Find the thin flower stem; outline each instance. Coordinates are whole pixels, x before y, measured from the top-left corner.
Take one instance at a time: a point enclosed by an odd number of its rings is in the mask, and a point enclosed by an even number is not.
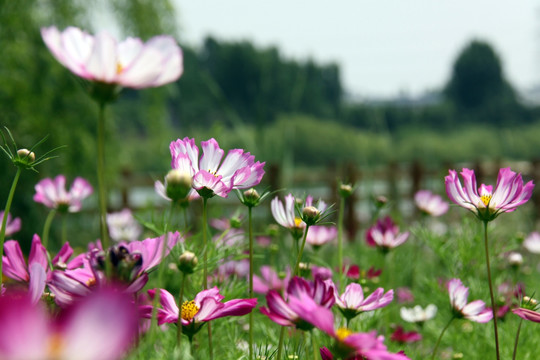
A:
[[[182,322],[181,324],[182,316],[181,318],[182,312],[182,308],[184,293],[185,284],[186,280],[186,276],[184,272],[182,272],[181,286],[180,289],[178,304],[179,311],[177,323],[177,345],[180,350],[181,345],[182,331]]]
[[[278,345],[277,356],[276,358],[277,360],[282,359],[282,355],[281,357],[282,352],[284,339],[285,331],[285,326],[281,326],[280,335]]]
[[[42,239],[42,244],[47,250],[48,246],[48,242],[51,224],[56,214],[57,210],[53,208],[49,213],[45,221],[43,230]]]
[[[431,359],[434,360],[440,343],[443,336],[446,331],[455,318],[454,315],[443,329],[437,341],[434,349],[432,355]]]
[[[67,241],[67,234],[66,219],[66,215],[65,213],[62,217],[62,231],[61,233],[62,245],[66,243]]]
[[[4,211],[4,217],[3,215],[2,225],[0,229],[0,260],[3,256],[4,244],[8,215],[10,210],[14,195],[17,184],[21,173],[21,167],[18,167],[17,171],[13,180]],[[1,277],[2,275],[2,261],[0,261],[0,285],[2,281]]]
[[[343,222],[345,206],[345,198],[341,197],[339,206],[338,219],[338,259],[339,285],[341,294],[343,291],[344,280],[343,257]]]
[[[249,298],[254,298],[253,283],[253,235],[252,212],[252,207],[248,205],[248,225],[249,247]],[[249,314],[249,359],[253,360],[253,331],[254,323],[253,310]]]
[[[313,360],[318,360],[320,356],[320,352],[319,352],[317,343],[314,331],[311,331],[311,334],[310,334],[313,351]]]
[[[109,247],[109,242],[106,219],[107,207],[107,191],[105,179],[105,103],[100,101],[99,105],[98,128],[98,132],[97,153],[98,157],[97,161],[98,163],[97,170],[99,203],[100,217],[100,228],[102,248],[106,251]],[[105,265],[107,277],[111,275],[112,270],[110,261],[107,256],[105,260]]]
[[[160,290],[163,286],[163,278],[165,267],[164,260],[166,252],[168,248],[169,238],[169,231],[174,210],[175,203],[171,202],[168,215],[167,220],[164,226],[163,245],[161,251],[161,261],[158,267],[157,291],[154,296],[153,305],[153,309],[151,321],[151,329],[153,333],[157,328],[157,307],[160,302]]]
[[[514,360],[516,359],[517,351],[519,340],[520,332],[523,321],[523,319],[520,319],[520,322],[517,330],[514,347],[512,360]]]
[[[494,332],[496,351],[496,356],[497,360],[500,360],[499,345],[498,335],[497,316],[497,312],[492,283],[491,273],[490,266],[488,244],[488,222],[484,220],[484,238],[485,252],[486,262],[488,281],[490,293],[491,302],[493,317]]]
[[[203,255],[203,288],[205,291],[208,287],[207,278],[207,261],[208,257],[207,234],[208,219],[207,212],[207,198],[203,196],[203,215],[202,213],[203,221],[203,246],[204,250]],[[208,335],[209,351],[210,359],[213,359],[212,335],[211,330],[211,324],[212,323],[208,322]]]
[[[301,261],[302,255],[305,245],[308,232],[310,225],[306,225],[306,226],[300,249],[299,248],[297,259],[295,264],[293,276],[297,276],[299,272],[299,266]]]

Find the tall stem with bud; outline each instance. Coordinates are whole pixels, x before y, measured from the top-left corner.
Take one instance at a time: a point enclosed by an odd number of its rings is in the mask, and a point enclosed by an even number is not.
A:
[[[14,195],[17,184],[21,173],[21,167],[18,167],[17,171],[13,180],[8,197],[4,211],[4,215],[2,221],[2,225],[0,229],[0,260],[3,256],[3,252],[7,222],[8,215],[10,210]],[[1,284],[2,265],[2,261],[0,261],[0,282]]]
[[[485,252],[487,272],[491,303],[493,315],[493,321],[495,342],[496,352],[496,356],[497,360],[500,360],[499,343],[498,337],[497,314],[496,303],[494,297],[493,287],[492,282],[490,266],[488,244],[488,221],[484,221],[484,238]]]

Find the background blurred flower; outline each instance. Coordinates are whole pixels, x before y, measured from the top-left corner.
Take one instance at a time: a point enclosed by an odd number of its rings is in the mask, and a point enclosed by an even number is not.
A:
[[[525,239],[523,243],[523,246],[530,252],[534,254],[540,254],[540,233],[538,232],[531,232]]]
[[[341,296],[335,291],[336,304],[345,317],[350,320],[362,312],[370,311],[387,306],[393,299],[394,291],[390,290],[385,293],[383,288],[378,288],[371,294],[365,298],[361,284],[353,283],[346,286],[345,292]]]
[[[437,217],[442,215],[448,211],[449,205],[447,202],[443,201],[441,196],[434,194],[428,190],[420,190],[415,194],[414,199],[416,205],[420,210],[429,215]]]
[[[84,179],[80,177],[76,177],[68,193],[65,188],[66,178],[62,175],[58,175],[55,179],[46,178],[37,183],[35,187],[36,193],[33,198],[36,202],[41,203],[51,209],[56,209],[61,212],[77,212],[81,210],[83,200],[92,194],[93,190],[92,186]]]
[[[485,303],[481,300],[477,300],[467,303],[468,293],[468,288],[463,285],[460,279],[452,279],[448,282],[447,286],[450,298],[450,303],[454,310],[454,315],[460,318],[464,318],[475,322],[482,323],[488,322],[494,317],[491,309],[485,307]]]
[[[423,323],[428,320],[434,318],[437,312],[437,308],[434,304],[430,304],[424,309],[419,305],[412,308],[408,308],[402,307],[400,311],[401,318],[405,321],[415,323]]]
[[[309,230],[307,235],[306,242],[311,245],[315,248],[317,248],[325,244],[336,240],[337,236],[337,227],[333,226],[318,226],[314,225],[316,226],[311,226]]]
[[[21,219],[17,217],[18,218],[12,218],[10,214],[7,214],[5,236],[8,237],[19,231],[21,228]],[[4,211],[0,211],[0,229],[1,231],[4,215]]]
[[[75,27],[68,27],[62,32],[53,26],[40,29],[42,38],[54,57],[63,65],[76,75],[88,80],[102,83],[119,85],[123,87],[138,88],[155,87],[175,81],[180,77],[183,71],[183,62],[182,53],[176,42],[172,37],[163,35],[154,37],[145,43],[137,38],[128,38],[119,43],[110,34],[103,32],[93,36]]]
[[[384,251],[387,251],[404,243],[409,238],[409,232],[399,234],[399,227],[393,222],[391,218],[388,216],[381,220],[379,219],[375,225],[368,229],[366,236],[366,241],[369,246],[374,246]]]
[[[405,332],[402,326],[397,326],[397,327],[392,334],[389,340],[402,344],[416,342],[421,341],[423,336],[419,333],[415,331]]]
[[[107,223],[110,237],[115,241],[119,242],[124,241],[128,242],[138,240],[142,232],[142,228],[140,224],[136,221],[130,209],[126,208],[119,212],[111,213],[107,214]]]

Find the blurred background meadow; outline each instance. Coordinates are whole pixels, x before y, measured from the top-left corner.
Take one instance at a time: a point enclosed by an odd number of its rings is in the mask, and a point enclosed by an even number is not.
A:
[[[475,168],[479,182],[494,183],[498,168],[507,166],[540,184],[540,1],[517,2],[460,1],[436,5],[418,1],[380,3],[303,1],[250,2],[113,0],[105,1],[59,0],[7,0],[0,2],[0,125],[8,127],[22,146],[29,146],[48,134],[47,142],[35,151],[67,145],[56,153],[60,156],[21,179],[11,212],[26,224],[17,237],[27,239],[40,230],[48,213],[33,203],[34,185],[42,178],[65,174],[70,179],[80,175],[95,183],[95,120],[99,109],[86,95],[76,77],[56,62],[43,43],[39,29],[44,26],[77,26],[91,33],[107,30],[119,37],[136,36],[145,40],[157,34],[172,34],[180,43],[184,56],[184,75],[176,82],[160,88],[140,90],[124,89],[116,103],[108,108],[106,165],[113,212],[130,206],[143,221],[156,221],[164,204],[154,195],[153,184],[170,170],[169,143],[177,138],[194,137],[197,142],[215,137],[223,149],[244,148],[266,164],[263,187],[313,195],[333,204],[338,201],[337,188],[339,181],[355,183],[358,188],[346,207],[347,246],[350,262],[381,268],[385,261],[374,249],[357,250],[366,230],[374,221],[377,195],[388,199],[383,211],[395,216],[421,246],[421,252],[411,244],[393,255],[392,278],[385,278],[388,287],[407,286],[433,298],[420,303],[447,303],[447,294],[432,290],[440,288],[439,278],[418,275],[430,273],[446,278],[459,277],[474,290],[472,297],[487,300],[483,265],[480,227],[464,209],[452,208],[443,223],[421,219],[412,202],[415,192],[425,188],[444,196],[444,177],[450,169]],[[496,220],[492,237],[497,238],[496,283],[518,280],[501,254],[517,249],[526,234],[538,228],[540,197],[538,189],[524,208]],[[441,354],[451,359],[464,353],[492,351],[490,324],[460,325],[450,330],[442,345],[455,348]],[[69,241],[80,248],[97,237],[97,205],[94,197],[82,213],[71,215],[67,234],[79,234]],[[440,318],[425,331],[425,344],[407,349],[411,358],[425,358],[446,321]],[[531,288],[538,288],[538,257],[527,255],[521,279]],[[0,203],[5,203],[14,170],[4,157],[0,157]],[[360,331],[375,328],[389,336],[391,317],[398,318],[398,304],[387,317],[358,325]],[[211,209],[214,216],[230,216],[236,201],[234,194]],[[505,359],[510,356],[514,331],[519,321],[515,318],[503,331]],[[527,334],[521,359],[533,359],[540,342]],[[261,325],[256,329],[260,341],[276,344],[278,328],[271,331]],[[242,352],[221,341],[215,351],[227,351],[233,358]],[[257,215],[263,224],[270,222],[269,205]],[[270,250],[261,249],[260,266],[271,256]],[[331,261],[332,253],[323,248],[320,262]],[[60,233],[60,224],[54,224],[51,232]],[[401,349],[400,345],[390,345],[393,352]]]

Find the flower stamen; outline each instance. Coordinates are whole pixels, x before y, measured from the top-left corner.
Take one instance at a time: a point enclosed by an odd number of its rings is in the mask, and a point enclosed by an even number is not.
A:
[[[340,328],[336,331],[336,335],[339,341],[341,342],[345,340],[348,336],[352,334],[352,331],[346,328]]]
[[[196,314],[198,313],[199,309],[199,307],[195,304],[194,300],[190,300],[192,301],[186,301],[182,304],[181,309],[181,318],[187,321],[191,321]]]
[[[490,201],[492,197],[492,195],[490,194],[486,194],[488,195],[483,195],[481,196],[481,200],[487,208],[487,205],[488,207]]]

